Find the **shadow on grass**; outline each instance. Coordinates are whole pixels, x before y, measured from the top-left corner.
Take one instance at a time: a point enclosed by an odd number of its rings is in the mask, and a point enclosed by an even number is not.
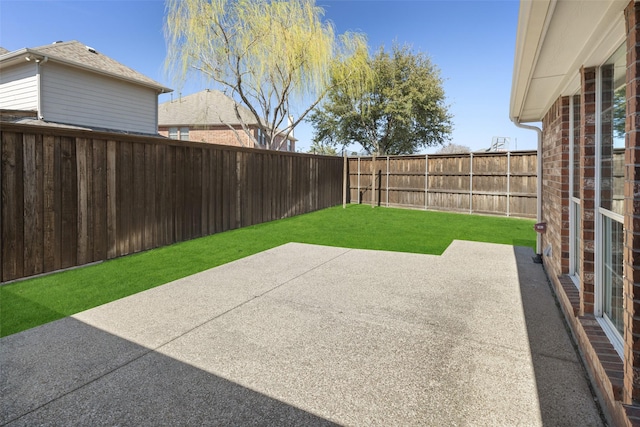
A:
[[[49,307],[18,295],[10,291],[8,287],[0,287],[0,336],[5,336],[46,323],[66,317],[66,314],[53,310]],[[37,316],[32,315],[37,312]],[[11,306],[11,310],[7,309]]]

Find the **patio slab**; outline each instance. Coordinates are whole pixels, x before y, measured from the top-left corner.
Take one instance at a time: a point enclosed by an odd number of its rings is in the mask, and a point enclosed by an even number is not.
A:
[[[360,250],[291,243],[0,340],[0,425],[335,425],[602,426],[602,419],[547,282],[542,266],[532,262],[533,251],[527,248],[455,240],[442,256]]]

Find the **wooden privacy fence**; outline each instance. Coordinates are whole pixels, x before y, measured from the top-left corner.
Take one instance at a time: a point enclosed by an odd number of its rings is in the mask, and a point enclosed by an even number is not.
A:
[[[450,155],[427,155],[368,157],[352,157],[348,159],[349,197],[351,203],[362,203],[389,206],[494,214],[521,217],[536,218],[537,158],[535,150],[498,153],[473,153]]]
[[[116,257],[193,238],[312,211],[341,203],[343,159],[205,144],[180,142],[160,138],[80,131],[3,123],[0,130],[1,150],[0,186],[2,197],[0,213],[0,279],[6,281]]]

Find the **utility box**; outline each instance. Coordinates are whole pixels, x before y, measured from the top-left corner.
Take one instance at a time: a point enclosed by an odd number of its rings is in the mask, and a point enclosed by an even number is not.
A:
[[[546,222],[542,222],[540,223],[536,223],[534,226],[534,230],[537,232],[542,234],[546,232],[547,227],[547,223]]]

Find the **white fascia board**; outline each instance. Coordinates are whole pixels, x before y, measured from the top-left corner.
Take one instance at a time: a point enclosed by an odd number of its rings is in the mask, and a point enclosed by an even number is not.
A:
[[[520,119],[535,66],[544,37],[544,33],[550,19],[555,1],[549,0],[526,1],[522,0],[520,4],[516,41],[516,47],[510,104],[510,115],[511,119]]]
[[[573,37],[571,41],[556,38],[562,36],[562,32],[557,30],[564,24],[558,20],[566,19],[567,9],[576,5],[560,0],[542,1],[521,0],[510,105],[510,118],[524,122],[538,122],[559,96],[566,96],[576,92],[576,84],[579,80],[579,71],[582,66],[591,67],[601,65],[625,39],[623,12],[628,3],[626,0],[606,0],[594,2],[582,2],[580,6],[585,18],[589,20],[589,25],[579,25],[574,29],[581,33],[582,37]],[[548,64],[551,58],[557,58],[556,66],[561,65],[560,69],[545,75],[550,70],[540,69],[542,61]],[[532,95],[531,88],[536,80],[536,93]],[[552,26],[556,31],[549,31]],[[557,49],[562,45],[562,50]]]
[[[14,65],[19,62],[24,61],[26,57],[31,56],[37,59],[42,59],[47,58],[47,60],[71,67],[84,70],[138,85],[154,89],[159,93],[168,93],[174,90],[158,84],[156,85],[135,80],[130,79],[117,74],[108,72],[63,59],[53,55],[44,55],[37,51],[27,48],[23,48],[0,56],[0,69]]]

